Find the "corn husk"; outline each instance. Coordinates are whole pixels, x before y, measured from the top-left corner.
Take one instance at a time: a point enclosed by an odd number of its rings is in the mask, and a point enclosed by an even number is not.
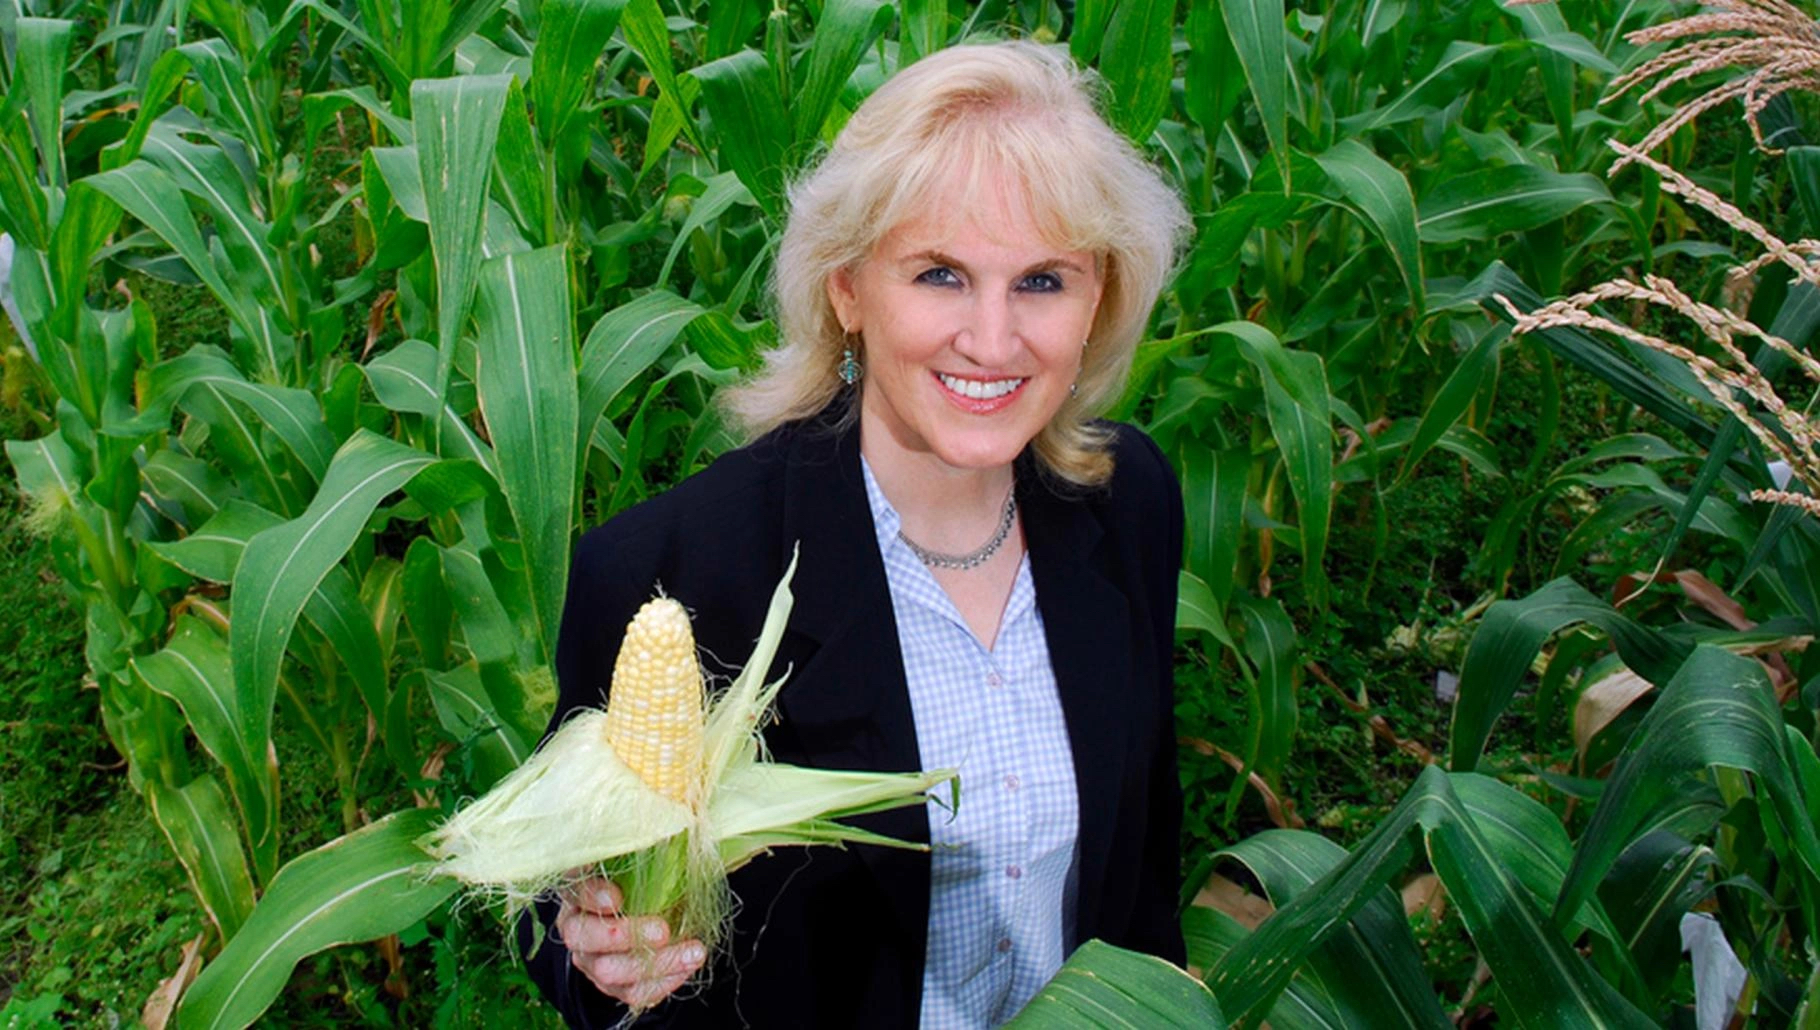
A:
[[[540,895],[591,874],[604,873],[621,886],[628,915],[664,915],[680,937],[699,937],[712,948],[718,943],[730,906],[725,874],[776,847],[856,842],[927,849],[837,822],[843,817],[922,803],[932,788],[949,782],[948,804],[958,804],[956,772],[880,773],[809,769],[767,761],[760,733],[786,677],[764,683],[793,605],[794,558],[774,593],[755,649],[742,671],[706,711],[698,803],[692,807],[659,795],[617,757],[604,735],[605,711],[578,711],[520,767],[425,838],[424,847],[437,860],[434,873],[456,877],[477,893],[503,899],[514,912]]]

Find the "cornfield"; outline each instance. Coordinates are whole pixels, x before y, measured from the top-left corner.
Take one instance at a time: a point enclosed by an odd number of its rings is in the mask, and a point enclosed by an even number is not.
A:
[[[777,340],[765,294],[790,182],[874,87],[924,54],[989,33],[1049,41],[1098,73],[1109,120],[1158,164],[1195,213],[1196,239],[1152,316],[1127,392],[1107,416],[1139,424],[1175,463],[1189,511],[1177,636],[1178,717],[1189,812],[1182,913],[1190,970],[1088,942],[1015,1024],[1070,1027],[1110,1009],[1133,1025],[1686,1026],[1696,1007],[1753,1027],[1820,1026],[1820,760],[1815,757],[1820,579],[1815,333],[1820,323],[1820,145],[1809,142],[1820,57],[1815,18],[1784,0],[1725,0],[1693,13],[1665,2],[1158,0],[203,0],[20,0],[0,6],[0,294],[23,354],[5,392],[35,432],[5,446],[27,513],[84,625],[86,678],[126,777],[182,868],[207,927],[145,1021],[215,1028],[259,1021],[307,959],[382,952],[454,902],[454,881],[426,876],[425,833],[525,762],[543,735],[555,695],[551,665],[576,534],[685,477],[738,443],[713,402]],[[1440,480],[1491,498],[1448,618],[1464,632],[1439,733],[1400,725],[1332,656],[1365,650],[1348,628],[1395,598],[1399,506]],[[1307,756],[1330,724],[1394,782],[1389,801],[1343,846],[1298,815]],[[302,842],[294,775],[326,768],[339,834]],[[1619,430],[1589,440],[1570,415],[1581,402],[1622,411]],[[1443,970],[1425,913],[1443,908],[1464,968]],[[1599,566],[1626,534],[1646,537],[1648,567]],[[1682,957],[1683,925],[1707,926],[1728,948]],[[172,331],[181,309],[209,312],[213,332]]]

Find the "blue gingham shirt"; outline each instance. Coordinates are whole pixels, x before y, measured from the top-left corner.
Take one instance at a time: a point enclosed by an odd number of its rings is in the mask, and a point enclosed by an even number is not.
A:
[[[1001,1024],[1014,1016],[1059,968],[1074,932],[1078,806],[1072,754],[1034,591],[1028,554],[1023,557],[992,650],[984,648],[930,572],[899,537],[900,517],[879,488],[868,464],[861,463],[896,620],[923,769],[959,768],[962,800],[954,817],[931,801],[932,876],[920,1023],[923,1030],[964,1030]]]

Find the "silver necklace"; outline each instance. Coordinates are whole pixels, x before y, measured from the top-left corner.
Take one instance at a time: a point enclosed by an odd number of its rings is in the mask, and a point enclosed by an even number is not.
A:
[[[994,535],[981,547],[971,552],[957,555],[934,551],[923,547],[910,539],[900,528],[898,536],[927,567],[955,570],[969,570],[986,562],[1000,549],[1008,537],[1016,517],[1015,489],[1008,494],[1000,522]]]

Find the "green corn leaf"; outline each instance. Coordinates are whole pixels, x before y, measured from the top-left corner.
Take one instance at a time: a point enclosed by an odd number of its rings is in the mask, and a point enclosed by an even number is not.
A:
[[[1461,802],[1471,814],[1487,845],[1540,910],[1553,904],[1566,877],[1575,849],[1558,817],[1541,803],[1491,777],[1466,772],[1452,776],[1452,783]],[[1590,930],[1617,947],[1612,949],[1613,960],[1634,992],[1626,996],[1641,1007],[1654,1004],[1628,948],[1621,946],[1623,938],[1602,904],[1595,898],[1566,926],[1567,937],[1576,939],[1582,930]]]
[[[1615,203],[1602,180],[1585,173],[1563,174],[1527,163],[1484,169],[1442,179],[1419,204],[1419,234],[1424,244],[1488,239],[1504,233],[1526,231],[1557,220],[1587,205]]]
[[[426,880],[422,872],[426,858],[413,842],[428,830],[435,813],[424,809],[406,809],[297,858],[281,869],[248,921],[184,994],[176,1021],[181,1030],[214,1030],[245,1026],[255,1021],[282,989],[296,964],[307,956],[337,944],[374,939],[407,928],[448,899],[459,886],[454,880]]]
[[[1168,109],[1173,71],[1172,43],[1175,20],[1175,0],[1123,0],[1111,17],[1102,47],[1100,69],[1110,87],[1112,98],[1111,115],[1115,126],[1139,144],[1146,142]]]
[[[1284,0],[1238,0],[1220,5],[1227,30],[1248,84],[1281,178],[1284,192],[1289,193],[1291,179],[1288,133],[1289,57]]]
[[[1332,417],[1325,367],[1318,354],[1287,350],[1270,331],[1251,323],[1230,323],[1230,330],[1242,355],[1256,368],[1265,393],[1266,411],[1300,515],[1300,545],[1310,589],[1317,603],[1324,603],[1324,558],[1333,502]]]
[[[407,218],[427,225],[430,217],[417,150],[414,145],[389,147],[373,147],[363,157],[370,157],[384,182],[392,200]]]
[[[340,112],[351,106],[360,108],[399,145],[409,145],[414,138],[411,122],[394,112],[381,101],[371,85],[306,95],[301,101],[306,124],[306,137],[313,140],[334,121]],[[384,139],[384,135],[376,137],[376,141]]]
[[[303,618],[323,637],[342,669],[354,682],[357,691],[376,722],[383,719],[387,708],[387,692],[385,663],[376,629],[361,600],[359,587],[351,573],[341,566],[331,567],[304,607]]]
[[[506,5],[506,0],[454,0],[450,5],[450,11],[436,54],[437,63],[443,62],[456,53],[461,44],[477,34],[491,17]],[[540,5],[540,9],[547,12],[550,5]]]
[[[581,353],[579,427],[585,447],[602,415],[623,390],[647,370],[671,347],[679,333],[703,311],[699,306],[665,290],[655,290],[602,316],[587,335]]]
[[[1183,34],[1188,45],[1185,58],[1183,103],[1187,112],[1209,140],[1217,139],[1245,88],[1244,68],[1238,58],[1220,4],[1190,2],[1187,9]]]
[[[735,52],[747,42],[761,23],[767,20],[766,5],[752,0],[710,0],[707,7],[705,48],[703,54],[705,61],[712,61]]]
[[[694,68],[691,74],[701,85],[703,103],[712,117],[724,164],[730,167],[772,221],[782,220],[781,198],[787,162],[785,141],[777,128],[785,123],[785,106],[778,92],[776,75],[762,54],[748,49]]]
[[[1497,326],[1484,332],[1451,373],[1423,414],[1405,453],[1395,481],[1389,489],[1397,489],[1407,481],[1420,461],[1463,416],[1473,404],[1488,376],[1495,377],[1500,346],[1509,336],[1507,327]],[[1386,442],[1379,440],[1378,445],[1382,448]]]
[[[156,365],[146,375],[141,414],[132,421],[109,429],[110,434],[132,435],[167,427],[172,409],[185,403],[193,392],[207,391],[245,405],[316,480],[326,473],[336,445],[315,395],[306,390],[250,383],[224,354],[210,345],[198,345],[186,353]]]
[[[1285,763],[1293,746],[1297,722],[1296,673],[1297,637],[1294,626],[1278,599],[1257,599],[1241,593],[1232,599],[1244,625],[1243,650],[1256,672],[1250,687],[1253,719],[1247,769],[1258,773],[1275,788],[1280,785]]]
[[[1324,984],[1309,973],[1309,966],[1304,965],[1291,979],[1268,1014],[1269,1025],[1280,1030],[1330,1030],[1348,1026],[1348,1014],[1340,1009]],[[1251,931],[1232,917],[1214,908],[1192,905],[1183,913],[1182,923],[1191,971],[1215,967]]]
[[[51,189],[61,189],[67,185],[62,126],[65,78],[75,26],[73,21],[34,17],[20,17],[13,24],[16,41],[12,85],[20,89],[39,156],[39,167],[44,168]]]
[[[1237,645],[1226,626],[1223,609],[1205,583],[1185,568],[1178,575],[1178,600],[1175,624],[1177,631],[1205,631],[1227,648],[1237,651]]]
[[[435,415],[440,407],[433,380],[437,353],[433,345],[410,338],[360,366],[378,402],[389,410],[426,416]]]
[[[1389,816],[1337,866],[1279,910],[1229,952],[1209,977],[1209,984],[1240,1025],[1252,1025],[1265,1015],[1298,967],[1386,886],[1414,857],[1413,839],[1421,840],[1474,941],[1503,990],[1507,1016],[1520,1026],[1542,1028],[1577,1026],[1651,1027],[1653,1023],[1612,990],[1565,940],[1508,872],[1455,792],[1449,775],[1437,766],[1427,767]]]
[[[458,339],[464,328],[481,263],[485,207],[498,130],[511,77],[498,75],[415,81],[411,86],[415,147],[437,277],[438,372],[435,382],[438,397],[446,397]]]
[[[175,541],[146,543],[159,555],[197,578],[219,583],[230,583],[247,541],[259,533],[285,521],[283,517],[239,498],[229,498],[215,515],[186,537]]]
[[[445,672],[426,671],[432,702],[442,727],[462,745],[471,749],[476,763],[476,787],[485,789],[523,763],[532,750],[496,708],[476,663],[469,662]]]
[[[508,255],[489,262],[482,268],[475,314],[478,355],[477,388],[495,449],[504,494],[516,520],[533,587],[532,598],[544,656],[553,655],[565,592],[574,490],[580,476],[577,377],[564,248],[552,247],[521,255]]]
[[[428,416],[440,412],[441,444],[446,455],[452,459],[472,460],[497,476],[497,468],[492,447],[482,440],[455,411],[452,405],[438,400],[434,385],[438,356],[435,347],[421,340],[409,339],[361,366],[380,404],[390,410]]]
[[[521,88],[515,80],[508,90],[502,113],[494,158],[493,200],[510,215],[512,223],[525,239],[546,242],[551,226],[551,182],[545,168],[552,159],[535,137]],[[486,224],[489,236],[502,227],[489,217]],[[489,245],[486,252],[496,255],[504,251]]]
[[[1340,192],[1340,201],[1360,215],[1384,244],[1408,289],[1411,304],[1419,317],[1425,310],[1424,281],[1414,200],[1407,181],[1401,173],[1357,140],[1347,139],[1313,158]]]
[[[277,143],[265,108],[253,98],[248,71],[230,45],[222,39],[209,39],[186,44],[178,49],[188,60],[204,87],[203,93],[214,116],[227,125],[240,140],[249,144],[262,164],[268,164],[278,157]]]
[[[179,617],[172,637],[161,651],[130,662],[134,674],[150,689],[170,698],[182,709],[198,742],[220,766],[241,816],[255,867],[262,882],[275,872],[278,849],[278,771],[269,753],[251,738],[234,686],[226,641],[194,617]]]
[[[162,169],[143,160],[137,160],[115,170],[93,174],[80,182],[100,192],[148,227],[176,251],[193,273],[209,287],[242,331],[251,339],[262,340],[259,324],[219,272],[175,181]],[[264,349],[265,373],[275,379],[282,364],[274,346]]]
[[[306,12],[311,12],[338,28],[363,48],[367,58],[379,70],[396,93],[408,95],[413,85],[411,75],[397,63],[391,50],[386,44],[374,38],[359,24],[351,20],[334,6],[319,0],[293,0],[277,24],[281,25],[299,18]],[[282,32],[273,32],[256,56],[254,63],[264,63],[272,60],[272,51],[287,44],[295,36]]]
[[[1184,447],[1179,462],[1189,532],[1185,566],[1203,581],[1217,606],[1223,610],[1232,595],[1235,571],[1245,533],[1243,510],[1252,458],[1245,447],[1217,451],[1190,440]]]
[[[1421,78],[1390,103],[1372,110],[1340,119],[1340,128],[1348,134],[1357,135],[1422,117],[1444,106],[1462,93],[1502,48],[1461,40],[1455,40],[1448,43],[1439,61]]]
[[[1556,579],[1523,599],[1494,603],[1474,634],[1463,664],[1450,734],[1449,765],[1457,771],[1470,772],[1477,764],[1494,722],[1510,701],[1536,653],[1551,635],[1570,626],[1589,623],[1611,636],[1626,664],[1653,683],[1666,682],[1687,655],[1688,645],[1633,622],[1568,579]]]
[[[220,512],[221,500],[231,493],[229,481],[206,462],[169,447],[155,451],[140,470],[146,486],[154,497],[166,502],[174,502],[182,511],[182,524],[186,526],[200,526]]]
[[[1092,63],[1104,41],[1106,27],[1118,0],[1078,0],[1075,4],[1073,25],[1069,40],[1070,54],[1078,64],[1085,65]]]
[[[412,540],[400,571],[402,615],[425,666],[433,671],[450,666],[450,643],[453,615],[449,588],[443,569],[443,549],[426,536]]]
[[[670,275],[677,260],[693,234],[707,226],[738,202],[749,205],[756,203],[753,196],[735,172],[724,172],[707,179],[702,195],[696,197],[667,254],[656,281],[656,287],[661,290],[667,288]]]
[[[1688,780],[1712,766],[1745,770],[1757,775],[1768,802],[1789,838],[1788,860],[1804,866],[1809,878],[1820,875],[1820,840],[1803,798],[1784,733],[1783,721],[1772,685],[1759,662],[1705,645],[1696,647],[1670,679],[1634,734],[1598,802],[1554,907],[1558,919],[1572,917],[1586,901],[1624,850],[1650,827],[1658,810],[1678,802]]]
[[[29,140],[21,134],[0,132],[0,232],[5,232],[27,251],[42,252],[48,248],[52,233],[47,198],[37,179],[35,155],[31,152]]]
[[[906,67],[917,60],[942,48],[947,43],[949,13],[947,0],[900,0],[899,11],[900,30],[898,43],[900,50],[900,67]],[[1080,9],[1087,4],[1077,4],[1077,25]]]
[[[539,13],[542,22],[532,56],[532,74],[529,89],[533,105],[538,114],[537,133],[546,153],[553,154],[560,139],[588,101],[595,80],[595,68],[626,7],[626,0],[545,0]]]
[[[180,861],[198,899],[225,942],[236,936],[255,908],[254,889],[234,826],[235,820],[216,780],[206,773],[179,788],[170,787],[155,779],[146,780],[145,794],[153,816]]]
[[[1682,948],[1679,931],[1680,918],[1707,894],[1709,871],[1719,863],[1714,851],[1665,829],[1645,834],[1621,855],[1598,891],[1623,935],[1621,940],[1649,981],[1645,986],[1656,992],[1666,991],[1679,965]]]
[[[667,118],[672,126],[670,138],[665,139],[655,132],[656,116],[652,138],[648,140],[645,165],[649,168],[654,158],[650,144],[657,144],[657,153],[667,150],[675,132],[682,132],[697,150],[704,153],[708,151],[689,112],[693,98],[686,93],[674,67],[669,32],[663,12],[656,0],[629,0],[621,14],[621,31],[627,42],[644,62],[659,90],[655,111]]]
[[[345,555],[379,502],[436,460],[430,455],[363,430],[357,431],[335,456],[317,494],[300,517],[262,532],[250,540],[235,573],[235,610],[231,640],[235,681],[241,710],[257,745],[268,741],[280,667],[295,621],[322,579]]]
[[[791,99],[795,141],[799,146],[809,144],[818,138],[830,112],[865,51],[890,23],[894,14],[893,8],[882,0],[825,0],[816,24],[805,66],[807,70],[796,95]]]
[[[459,621],[469,653],[482,665],[502,664],[507,666],[526,667],[536,664],[536,655],[520,655],[520,638],[488,575],[483,559],[465,542],[442,550],[440,565],[446,596],[440,601]]]
[[[248,186],[234,162],[220,147],[192,143],[160,124],[155,126],[146,141],[142,156],[165,170],[181,190],[202,200],[231,260],[222,273],[232,282],[244,277],[248,292],[264,304],[277,304],[284,293],[276,255],[265,241],[270,228],[257,220]]]
[[[1213,994],[1191,976],[1162,959],[1121,949],[1095,939],[1082,944],[1019,1014],[1005,1026],[1014,1030],[1045,1030],[1049,1028],[1114,1030],[1118,1028],[1201,1027],[1217,1030],[1227,1025]]]
[[[1703,445],[1713,440],[1714,428],[1685,399],[1634,364],[1623,359],[1610,347],[1572,327],[1554,327],[1535,333],[1556,355],[1586,370],[1624,396]],[[1508,321],[1509,315],[1491,299],[1495,293],[1504,295],[1524,312],[1541,306],[1542,298],[1502,262],[1494,262],[1463,290],[1463,297],[1481,301],[1496,317]]]
[[[1315,982],[1302,994],[1323,998],[1339,1025],[1364,1028],[1392,1023],[1402,1027],[1444,1028],[1452,1025],[1439,1004],[1399,901],[1389,889],[1381,889],[1340,929],[1319,946],[1299,972]],[[1267,829],[1215,854],[1244,864],[1259,881],[1274,906],[1284,907],[1346,859],[1346,850],[1312,832]],[[1285,1008],[1281,999],[1271,1017],[1274,1025]]]
[[[182,403],[184,410],[209,427],[209,444],[226,467],[230,477],[239,482],[255,501],[267,508],[285,514],[301,511],[306,499],[299,482],[301,474],[294,478],[280,455],[268,454],[262,442],[264,429],[237,404],[232,402],[218,384],[203,382],[185,394]]]

